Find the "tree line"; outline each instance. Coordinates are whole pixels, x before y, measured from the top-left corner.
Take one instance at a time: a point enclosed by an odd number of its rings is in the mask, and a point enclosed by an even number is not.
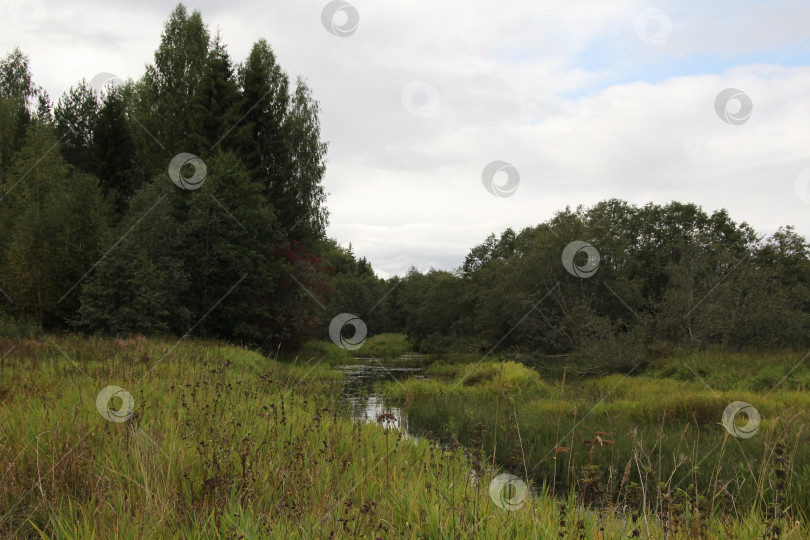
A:
[[[304,79],[290,80],[266,40],[257,41],[244,61],[234,64],[220,35],[212,35],[199,12],[190,12],[180,3],[166,21],[155,56],[140,79],[124,81],[108,74],[77,82],[54,105],[45,91],[34,83],[27,56],[17,48],[0,61],[0,333],[23,334],[31,328],[108,334],[195,335],[248,343],[268,349],[294,349],[309,337],[328,339],[329,321],[339,313],[353,313],[364,320],[370,333],[403,332],[423,351],[477,350],[483,354],[498,349],[550,356],[575,355],[619,366],[631,365],[651,350],[673,347],[804,347],[810,344],[810,247],[790,226],[766,238],[721,210],[710,214],[692,203],[637,206],[611,199],[589,208],[566,209],[534,227],[492,235],[470,250],[462,266],[453,271],[433,270],[380,279],[368,261],[326,236],[328,217],[323,186],[327,145],[321,138],[318,105]]]
[[[611,370],[628,371],[654,353],[681,348],[700,350],[710,346],[735,350],[806,349],[810,344],[810,245],[790,225],[765,238],[746,223],[735,223],[724,209],[709,214],[697,205],[677,202],[636,206],[614,198],[587,208],[565,209],[539,225],[514,232],[511,228],[471,249],[462,266],[453,272],[432,270],[423,274],[411,269],[396,292],[406,333],[428,351],[477,350],[484,354],[496,349],[517,351],[543,359],[565,356],[580,357]]]

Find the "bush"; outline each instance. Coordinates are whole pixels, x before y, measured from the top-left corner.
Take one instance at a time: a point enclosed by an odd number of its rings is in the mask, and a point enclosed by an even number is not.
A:
[[[35,322],[23,319],[16,319],[8,315],[0,315],[0,337],[9,338],[32,338],[42,336],[43,330],[41,326]]]

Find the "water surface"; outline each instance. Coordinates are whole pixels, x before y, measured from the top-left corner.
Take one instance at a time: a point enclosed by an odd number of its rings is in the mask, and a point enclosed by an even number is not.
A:
[[[394,360],[387,360],[370,357],[355,357],[355,363],[335,367],[344,373],[344,385],[342,391],[342,400],[350,419],[357,421],[376,422],[379,415],[386,413],[394,415],[394,420],[386,424],[408,433],[407,418],[402,408],[386,404],[380,391],[381,386],[387,382],[397,383],[410,378],[427,379],[422,370],[422,360],[419,354],[407,353]]]

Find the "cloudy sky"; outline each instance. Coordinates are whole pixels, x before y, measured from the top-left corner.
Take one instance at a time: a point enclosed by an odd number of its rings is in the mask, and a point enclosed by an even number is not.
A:
[[[340,2],[234,0],[185,2],[190,9],[199,9],[212,31],[220,30],[235,62],[243,60],[255,39],[267,38],[289,75],[306,77],[322,107],[322,133],[330,144],[325,182],[331,216],[329,235],[370,259],[381,276],[404,273],[409,267],[454,269],[469,250],[492,232],[538,224],[566,206],[589,205],[613,196],[635,203],[679,201],[700,203],[707,211],[723,208],[767,235],[786,223],[810,237],[810,3],[805,0],[681,2],[504,0],[498,2],[405,0]],[[0,0],[0,42],[4,53],[18,45],[29,55],[36,82],[48,90],[54,100],[76,81],[107,71],[123,78],[139,78],[159,43],[162,26],[176,2]],[[481,176],[493,160],[502,162],[488,191]]]

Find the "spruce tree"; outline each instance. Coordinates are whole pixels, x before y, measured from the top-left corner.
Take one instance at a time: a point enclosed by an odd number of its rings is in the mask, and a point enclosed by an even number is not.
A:
[[[205,157],[215,150],[224,151],[237,145],[231,133],[237,125],[238,119],[239,91],[234,69],[226,49],[218,34],[206,61],[204,75],[196,91],[189,111],[191,132],[189,136],[190,151]]]
[[[46,326],[61,325],[78,309],[78,295],[72,290],[99,257],[100,239],[106,227],[108,210],[95,177],[71,170],[56,149],[56,138],[50,128],[36,121],[30,127],[23,146],[15,156],[0,204],[0,235],[2,239],[0,250],[0,285],[13,300],[15,308]]]
[[[265,192],[271,199],[271,203],[278,208],[281,202],[273,198],[280,192],[287,176],[290,153],[285,130],[285,120],[289,105],[289,83],[288,78],[276,61],[275,55],[267,42],[262,39],[254,44],[248,57],[239,72],[242,95],[240,110],[245,133],[241,140],[240,154],[251,175],[262,183]]]
[[[78,85],[72,87],[60,98],[54,111],[57,134],[61,141],[61,151],[65,160],[79,170],[90,173],[95,172],[96,164],[93,149],[93,134],[99,111],[99,97],[96,91],[90,87],[86,80],[82,80]]]
[[[91,330],[117,334],[141,333],[146,334],[181,334],[189,328],[191,317],[184,300],[191,284],[183,261],[181,228],[172,203],[177,187],[164,177],[147,184],[133,197],[124,218],[115,230],[106,236],[104,249],[107,253],[83,287],[77,325]]]
[[[93,131],[95,170],[105,194],[113,203],[121,215],[129,200],[137,188],[134,168],[135,150],[131,128],[127,115],[123,90],[113,89],[104,96],[102,105]]]

